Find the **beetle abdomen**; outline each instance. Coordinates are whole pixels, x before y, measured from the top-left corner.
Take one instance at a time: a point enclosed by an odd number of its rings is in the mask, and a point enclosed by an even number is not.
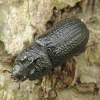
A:
[[[83,22],[82,23],[79,19],[73,18],[69,18],[71,19],[65,19],[61,21],[56,25],[52,28],[46,32],[46,34],[37,39],[36,42],[41,45],[45,48],[51,60],[53,66],[55,67],[57,66],[66,60],[79,53],[83,51],[85,48],[88,41],[89,36],[89,32],[87,28]]]

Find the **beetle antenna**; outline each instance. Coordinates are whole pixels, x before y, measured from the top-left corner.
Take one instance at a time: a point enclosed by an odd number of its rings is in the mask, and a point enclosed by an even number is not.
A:
[[[15,83],[16,81],[18,84],[18,90],[20,90],[20,85],[19,81],[15,79],[13,75],[11,74],[11,79],[13,79]],[[3,73],[7,72],[9,73],[13,73],[12,72],[7,70],[3,70]]]
[[[12,73],[12,72],[7,70],[3,70],[3,73],[8,72],[8,73]]]

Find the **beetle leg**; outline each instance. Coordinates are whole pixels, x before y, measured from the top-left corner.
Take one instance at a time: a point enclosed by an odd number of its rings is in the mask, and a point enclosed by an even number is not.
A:
[[[34,25],[30,24],[30,25],[33,29],[37,29],[35,33],[33,33],[32,38],[32,42],[34,42],[37,38],[37,37],[39,34],[38,35],[39,31],[38,30]]]
[[[38,34],[39,33],[35,32],[32,37],[32,40],[35,41]]]

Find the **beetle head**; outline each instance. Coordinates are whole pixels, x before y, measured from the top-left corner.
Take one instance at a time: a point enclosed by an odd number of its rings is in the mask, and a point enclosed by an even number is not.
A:
[[[24,71],[22,65],[18,64],[16,65],[15,66],[12,71],[12,74],[15,79],[15,80],[19,81],[23,81],[27,79],[28,77],[27,72],[26,74],[25,69]]]

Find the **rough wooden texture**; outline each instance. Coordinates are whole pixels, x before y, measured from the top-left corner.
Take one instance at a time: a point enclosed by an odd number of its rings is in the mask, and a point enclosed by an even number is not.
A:
[[[98,88],[100,88],[100,40],[100,1],[98,0],[44,0],[46,1],[40,0],[0,0],[0,100],[37,100],[39,91],[40,85],[38,86],[35,85],[36,81],[26,81],[21,83],[21,89],[19,90],[17,89],[18,85],[18,84],[11,80],[10,75],[9,73],[2,73],[2,70],[7,69],[7,70],[11,70],[13,66],[12,61],[13,57],[21,51],[25,45],[27,45],[31,42],[32,38],[32,34],[38,31],[39,34],[42,34],[45,30],[45,25],[46,23],[50,18],[52,14],[52,9],[55,5],[58,9],[61,9],[69,5],[72,7],[76,4],[74,3],[81,1],[79,5],[78,9],[74,9],[69,15],[69,11],[67,15],[68,16],[75,16],[79,18],[86,23],[87,26],[90,31],[90,38],[88,44],[88,46],[96,44],[95,45],[95,46],[88,47],[85,52],[82,55],[75,57],[77,69],[77,75],[75,75],[80,77],[81,82],[85,83],[89,83],[94,82],[97,84]],[[98,95],[93,95],[93,93],[91,93],[91,90],[81,89],[77,87],[68,87],[70,88],[65,88],[61,90],[57,90],[57,96],[56,100],[66,100],[66,98],[69,100],[80,100],[81,97],[81,100],[100,100],[100,92],[98,92]],[[48,91],[50,90],[52,84],[51,80],[49,80],[48,76],[43,77],[43,82],[41,85],[43,87]],[[68,78],[65,80],[70,82],[69,83],[69,84],[73,81]],[[95,5],[93,8],[92,4],[92,1],[95,1]],[[55,94],[52,93],[52,97],[55,97]],[[82,10],[82,12],[79,8],[79,6]],[[66,17],[66,14],[62,15]],[[42,97],[42,92],[40,94]],[[59,84],[56,86],[60,86]],[[55,79],[52,80],[55,81]],[[46,84],[45,82],[46,79]]]

